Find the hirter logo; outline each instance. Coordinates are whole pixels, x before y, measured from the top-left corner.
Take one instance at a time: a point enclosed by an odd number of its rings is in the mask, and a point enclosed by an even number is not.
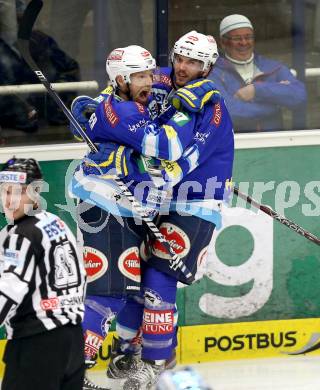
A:
[[[182,257],[186,256],[190,250],[190,241],[186,233],[178,227],[170,223],[162,223],[159,229],[170,245],[173,249],[175,253]],[[158,257],[165,259],[171,259],[171,256],[162,244],[157,240],[153,244],[152,253]]]
[[[108,267],[108,261],[105,255],[101,252],[96,249],[91,247],[85,246],[83,249],[83,256],[84,264],[86,271],[89,283],[99,278],[107,271]]]
[[[124,251],[120,256],[118,261],[118,265],[120,272],[128,278],[134,281],[139,283],[141,279],[141,275],[140,262],[141,260],[139,255],[139,251],[138,247],[131,247]]]

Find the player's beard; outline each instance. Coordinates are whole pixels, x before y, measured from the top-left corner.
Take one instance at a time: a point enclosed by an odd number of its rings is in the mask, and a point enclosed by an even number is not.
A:
[[[178,87],[183,87],[187,82],[191,81],[191,77],[189,77],[186,73],[182,72],[180,72],[175,75],[175,83],[177,86]]]

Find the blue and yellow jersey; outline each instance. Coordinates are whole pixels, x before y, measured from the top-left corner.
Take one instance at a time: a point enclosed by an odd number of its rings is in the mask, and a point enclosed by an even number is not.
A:
[[[132,174],[124,179],[132,192],[139,195],[137,189],[143,182],[147,182],[156,189],[170,191],[171,201],[170,210],[180,203],[190,203],[208,200],[220,200],[224,198],[226,188],[230,190],[234,152],[234,136],[231,120],[223,99],[215,104],[208,102],[200,112],[194,113],[183,111],[177,111],[164,125],[154,118],[154,102],[161,104],[170,96],[172,89],[171,74],[171,68],[161,68],[155,75],[155,81],[153,90],[154,96],[148,108],[132,101],[123,101],[112,93],[101,93],[101,102],[87,125],[87,131],[90,138],[95,142],[113,142],[127,146],[135,150],[138,154],[132,157],[135,169]],[[139,200],[145,203],[150,195],[150,191],[140,190],[141,195]]]

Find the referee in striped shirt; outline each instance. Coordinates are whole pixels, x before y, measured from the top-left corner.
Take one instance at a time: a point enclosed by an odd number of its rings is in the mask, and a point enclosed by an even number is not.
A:
[[[2,205],[8,225],[0,231],[0,324],[5,324],[8,338],[3,359],[6,365],[1,390],[81,390],[83,385],[84,371],[84,342],[81,324],[84,312],[85,269],[76,251],[76,241],[72,233],[64,222],[54,214],[41,210],[40,193],[42,174],[38,163],[33,159],[21,159],[11,158],[0,171],[1,195]]]

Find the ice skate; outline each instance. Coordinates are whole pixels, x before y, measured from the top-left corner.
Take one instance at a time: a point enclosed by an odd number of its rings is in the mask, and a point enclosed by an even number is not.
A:
[[[115,337],[113,337],[112,343],[111,358],[106,374],[108,378],[113,379],[121,379],[126,378],[137,370],[139,366],[140,362],[140,348],[134,353],[126,353],[126,354],[121,351],[120,345],[121,343],[119,339]]]
[[[111,390],[110,388],[102,387],[95,384],[86,376],[85,375],[84,381],[83,390]]]
[[[122,390],[150,390],[157,381],[160,374],[165,368],[165,361],[141,361],[141,364],[139,370],[129,377],[123,384]]]

